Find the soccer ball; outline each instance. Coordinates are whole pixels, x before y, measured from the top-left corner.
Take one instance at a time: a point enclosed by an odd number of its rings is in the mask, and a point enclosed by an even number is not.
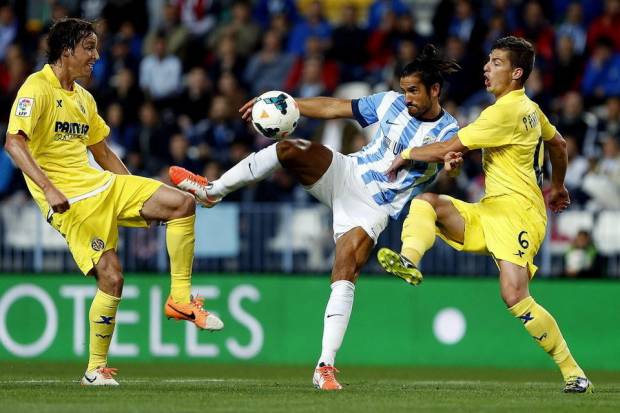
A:
[[[284,92],[278,91],[269,91],[259,96],[254,103],[252,110],[252,124],[258,133],[268,138],[275,139],[283,139],[290,135],[297,126],[300,114],[297,103],[291,96]]]

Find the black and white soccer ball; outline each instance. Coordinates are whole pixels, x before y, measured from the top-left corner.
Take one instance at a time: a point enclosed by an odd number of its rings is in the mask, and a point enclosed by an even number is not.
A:
[[[268,138],[279,140],[287,137],[296,129],[299,119],[300,113],[297,103],[291,96],[284,92],[280,91],[268,91],[257,97],[252,109],[252,124],[258,133]]]

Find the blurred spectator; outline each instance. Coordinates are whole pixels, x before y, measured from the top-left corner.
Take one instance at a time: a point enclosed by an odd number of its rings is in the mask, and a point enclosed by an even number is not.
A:
[[[179,166],[187,169],[191,171],[199,171],[202,169],[200,163],[190,157],[189,154],[190,143],[187,137],[180,133],[175,133],[170,137],[169,154],[170,156],[168,160],[168,164]]]
[[[523,24],[515,31],[515,35],[526,38],[532,42],[535,48],[538,59],[544,59],[544,63],[550,63],[553,59],[554,44],[555,44],[553,28],[546,19],[541,4],[536,0],[529,0],[525,5],[523,12]]]
[[[93,16],[93,20],[103,16],[108,23],[109,29],[111,33],[117,33],[122,31],[121,27],[128,21],[136,32],[142,35],[147,32],[148,24],[148,15],[146,7],[146,0],[133,0],[129,1],[123,0],[110,0],[105,1],[101,14]]]
[[[386,68],[383,72],[383,79],[385,84],[390,85],[391,90],[400,91],[400,75],[405,66],[414,60],[418,53],[418,49],[415,43],[410,40],[404,40],[399,43],[396,55],[389,65]]]
[[[196,38],[204,36],[213,28],[216,23],[216,17],[219,11],[219,2],[211,0],[171,0],[171,3],[177,7],[183,26],[187,28],[191,34]]]
[[[582,5],[578,2],[574,1],[567,7],[565,18],[561,25],[557,28],[556,33],[559,42],[562,37],[567,37],[571,40],[575,54],[582,55],[585,51],[587,35],[583,22],[583,12]],[[560,46],[558,43],[558,49]]]
[[[448,35],[460,39],[466,46],[469,54],[476,55],[480,53],[486,31],[486,26],[483,20],[477,16],[472,0],[457,0],[454,14],[449,24]]]
[[[409,13],[409,9],[402,0],[374,0],[368,10],[368,29],[373,30],[379,27],[386,15],[392,13],[396,16],[403,15]]]
[[[207,68],[209,76],[214,82],[218,80],[223,73],[230,72],[234,74],[238,79],[242,79],[243,72],[246,68],[246,60],[237,53],[235,39],[231,36],[227,36],[222,38],[218,44],[214,54],[210,55],[207,61]]]
[[[591,277],[595,277],[599,276],[595,265],[597,257],[597,251],[592,241],[590,233],[585,230],[580,230],[575,237],[569,249],[564,256],[565,270],[565,276],[573,278]]]
[[[227,99],[235,116],[240,116],[237,111],[247,100],[247,93],[234,75],[230,72],[225,72],[219,77],[217,84],[217,93]]]
[[[496,40],[509,34],[510,32],[505,16],[502,14],[496,14],[487,19],[488,29],[484,39],[483,46],[483,53],[489,54],[491,51],[493,45]]]
[[[19,46],[13,44],[8,47],[6,53],[6,63],[0,63],[0,123],[7,124],[10,111],[14,100],[21,85],[26,79],[30,72],[30,68],[27,63]]]
[[[264,28],[270,27],[274,17],[280,18],[293,24],[297,23],[298,17],[297,8],[295,0],[255,0],[254,15],[260,25]]]
[[[140,65],[140,86],[150,97],[156,100],[170,99],[176,95],[181,89],[181,81],[182,67],[179,58],[167,52],[167,45],[166,38],[164,33],[158,33],[154,42],[153,49],[153,53],[145,56]]]
[[[185,85],[182,92],[178,97],[175,105],[175,110],[178,117],[178,122],[183,130],[189,129],[203,117],[210,107],[212,98],[211,83],[204,69],[199,67],[195,67],[190,70],[185,78]]]
[[[455,60],[461,66],[461,70],[454,73],[447,79],[448,83],[445,92],[458,104],[462,103],[476,91],[481,89],[484,86],[482,65],[479,64],[476,57],[470,54],[464,41],[459,38],[451,35],[447,40],[445,51],[447,57]]]
[[[573,45],[573,41],[571,37],[564,35],[558,37],[556,52],[556,58],[553,65],[552,80],[552,92],[556,95],[561,95],[567,91],[576,90],[579,88],[578,81],[583,70],[584,62],[582,57],[576,53]]]
[[[315,79],[315,73],[318,69],[319,81],[323,85],[318,89],[326,91],[332,92],[339,83],[339,69],[337,63],[324,57],[324,44],[319,37],[312,36],[307,38],[305,49],[306,49],[306,55],[297,57],[289,73],[284,88],[288,91],[300,91],[300,84],[304,81],[302,78],[306,69],[307,64],[312,65],[305,80],[307,85],[312,84],[311,90],[316,90],[319,85]],[[308,97],[313,93],[306,89],[308,93]]]
[[[307,57],[303,63],[303,68],[299,81],[290,88],[293,94],[301,98],[314,97],[324,95],[327,93],[327,87],[324,82],[322,74],[324,65],[323,59],[319,57]]]
[[[115,76],[121,69],[128,69],[134,73],[138,73],[140,66],[140,61],[132,56],[130,52],[130,43],[129,39],[120,34],[114,36],[109,52],[102,54],[100,59],[95,66],[96,72],[93,73],[98,88],[105,91],[109,84],[111,78]],[[99,70],[96,69],[99,65]]]
[[[130,154],[127,159],[131,171],[141,171],[148,176],[156,176],[165,164],[166,160],[168,159],[169,137],[172,133],[172,129],[170,125],[160,119],[157,109],[152,102],[146,102],[140,107],[139,118],[140,122],[136,134],[136,138]]]
[[[288,43],[288,51],[296,56],[302,55],[306,53],[305,47],[308,37],[318,37],[323,44],[323,51],[329,47],[332,28],[328,21],[324,18],[323,14],[322,3],[319,1],[314,1],[309,5],[306,18],[294,25],[291,31]]]
[[[18,32],[18,21],[14,14],[11,6],[7,3],[0,4],[0,60],[4,60],[8,46],[15,40]]]
[[[99,104],[104,107],[112,103],[117,103],[121,106],[124,116],[126,122],[133,124],[138,121],[138,115],[140,107],[144,101],[144,95],[142,91],[139,87],[136,82],[134,73],[129,68],[124,68],[119,70],[117,74],[110,79],[109,86],[111,87],[105,89]]]
[[[603,140],[602,153],[602,157],[598,162],[593,170],[587,174],[583,182],[583,190],[593,198],[588,207],[595,210],[604,209],[620,209],[620,143],[617,138],[610,136]]]
[[[113,151],[119,158],[124,159],[128,150],[134,146],[136,131],[135,127],[126,123],[123,118],[124,114],[123,110],[120,104],[116,103],[112,103],[107,109],[105,118],[106,122],[111,129],[106,141]]]
[[[384,16],[380,25],[369,33],[367,49],[369,54],[369,59],[367,65],[367,69],[372,72],[381,73],[385,67],[394,56],[397,35],[396,30],[396,17],[395,13],[388,11]]]
[[[588,32],[588,48],[592,50],[597,47],[597,42],[602,38],[610,39],[615,51],[620,51],[620,0],[605,0],[604,13],[595,20],[590,26]]]
[[[611,136],[620,137],[620,96],[613,96],[606,100],[604,108],[598,114],[599,121],[598,124],[598,141],[602,140],[605,136]]]
[[[252,56],[245,71],[243,78],[253,96],[257,96],[264,92],[271,90],[282,90],[286,77],[289,72],[293,62],[292,56],[286,53],[282,52],[281,35],[277,32],[273,30],[268,30],[263,37],[263,44],[262,49]]]
[[[589,168],[589,163],[587,159],[579,153],[578,144],[576,138],[568,131],[563,135],[566,142],[567,156],[568,161],[565,178],[565,186],[569,192],[571,203],[579,205],[584,205],[589,198],[582,189],[582,185],[583,179]]]
[[[332,46],[328,56],[339,63],[341,70],[343,82],[353,81],[362,79],[364,74],[363,65],[367,59],[367,52],[365,47],[360,48],[359,45],[365,45],[368,37],[367,31],[358,24],[358,13],[355,4],[345,4],[342,7],[341,17],[342,16],[341,24],[335,28],[332,34]]]
[[[560,132],[565,131],[570,132],[571,135],[575,137],[579,153],[584,153],[584,142],[586,141],[587,135],[591,131],[589,126],[585,119],[585,115],[582,96],[577,92],[572,91],[565,94],[561,101],[560,111],[554,123],[557,128]]]
[[[199,152],[199,159],[204,160],[215,160],[223,164],[228,164],[230,155],[230,145],[236,140],[245,140],[250,142],[251,140],[246,131],[245,125],[241,118],[236,116],[237,113],[235,109],[231,107],[229,100],[224,96],[220,95],[216,95],[213,99],[211,107],[206,118],[201,120],[192,128],[187,132],[190,139],[198,148]]]
[[[548,113],[552,98],[549,89],[545,85],[542,72],[539,68],[535,66],[525,84],[526,93],[528,97],[537,103],[544,113]]]
[[[208,44],[210,48],[214,48],[224,37],[232,37],[235,42],[235,50],[242,56],[247,57],[253,52],[260,38],[260,27],[250,19],[251,15],[250,5],[247,0],[236,0],[231,9],[232,19],[230,22],[224,23],[217,27],[212,36],[208,37]]]
[[[159,25],[149,32],[144,40],[143,49],[143,54],[147,55],[153,53],[154,44],[158,33],[163,33],[166,38],[167,53],[176,55],[180,58],[184,57],[186,43],[188,38],[188,29],[181,24],[177,8],[172,3],[168,3],[163,6],[163,18]]]
[[[597,41],[591,57],[587,63],[582,83],[582,91],[586,97],[590,98],[594,102],[598,102],[606,97],[616,95],[620,95],[620,53],[614,52],[612,40],[601,36]]]
[[[482,2],[482,8],[481,13],[485,21],[491,26],[493,26],[492,21],[501,15],[503,21],[503,25],[508,32],[515,30],[518,24],[518,13],[515,4],[510,0],[493,0]]]

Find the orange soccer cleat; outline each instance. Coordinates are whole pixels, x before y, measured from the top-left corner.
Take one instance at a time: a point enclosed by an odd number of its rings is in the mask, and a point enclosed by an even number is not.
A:
[[[339,372],[335,367],[321,363],[321,365],[315,369],[313,377],[313,383],[315,387],[321,390],[340,390],[343,388],[336,379],[335,373]]]
[[[190,303],[175,303],[170,296],[165,305],[164,313],[167,318],[179,320],[186,320],[194,323],[198,328],[211,331],[215,331],[220,330],[224,327],[224,323],[216,316],[203,309],[204,299],[201,297],[191,297]]]
[[[169,167],[169,176],[173,184],[180,189],[194,195],[198,202],[199,202],[209,209],[221,201],[221,197],[214,197],[209,195],[208,191],[211,185],[207,179],[199,175],[193,173],[184,168],[176,166]]]

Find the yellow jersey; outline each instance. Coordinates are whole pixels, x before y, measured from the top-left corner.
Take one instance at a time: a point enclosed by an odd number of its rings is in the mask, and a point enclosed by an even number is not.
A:
[[[87,147],[101,141],[109,135],[109,128],[97,112],[97,106],[91,94],[78,84],[74,82],[72,91],[65,90],[49,65],[45,65],[43,69],[30,75],[19,90],[11,111],[8,127],[8,134],[18,134],[20,130],[28,137],[27,141],[28,147],[34,159],[56,187],[69,199],[83,196],[107,184],[113,176],[110,172],[98,170],[88,164]],[[41,189],[24,174],[25,179],[30,192],[44,214],[48,212],[49,206]]]
[[[522,197],[529,201],[541,213],[545,216],[545,207],[540,186],[542,182],[542,166],[544,158],[543,141],[554,137],[556,129],[536,104],[526,96],[524,89],[512,91],[498,99],[495,103],[484,110],[474,122],[459,130],[458,136],[463,145],[470,149],[483,149],[483,167],[485,175],[485,198],[507,195]]]

